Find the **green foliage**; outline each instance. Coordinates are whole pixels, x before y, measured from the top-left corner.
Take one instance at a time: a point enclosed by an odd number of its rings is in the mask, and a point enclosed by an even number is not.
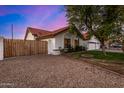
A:
[[[114,36],[118,35],[118,32],[119,34],[122,28],[122,24],[124,23],[124,6],[115,6],[95,5],[94,6],[88,5],[83,5],[81,6],[66,6],[67,16],[70,27],[71,32],[77,33],[78,36],[81,36],[81,31],[87,30],[89,33],[91,38],[92,34],[93,35],[100,41],[102,46],[105,46],[105,42],[107,42],[110,38],[111,36],[116,35]]]
[[[64,49],[66,54],[67,53],[82,51],[87,51],[87,48],[83,46],[77,46],[74,48],[70,46],[69,47]],[[62,49],[62,51],[63,51],[63,50]]]
[[[76,46],[74,50],[77,52],[78,51],[86,51],[87,50],[86,47],[82,46]]]
[[[107,54],[105,57],[104,54],[100,51],[88,51],[86,52],[77,52],[73,53],[73,57],[75,57],[75,56],[79,58],[83,56],[80,55],[92,55],[93,58],[97,59],[110,60],[123,61],[124,61],[124,54],[123,53],[119,53],[107,52]]]
[[[70,55],[74,58],[79,59],[81,56],[82,52],[74,52]]]
[[[119,60],[123,61],[124,59],[124,54],[123,53],[119,53],[107,52],[107,55],[105,56],[99,51],[89,51],[88,53],[95,55],[94,56],[94,58],[108,60]]]

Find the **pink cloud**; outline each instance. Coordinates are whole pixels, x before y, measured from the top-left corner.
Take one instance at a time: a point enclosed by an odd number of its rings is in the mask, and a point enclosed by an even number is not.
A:
[[[51,23],[50,22],[50,27],[49,25],[47,29],[55,30],[66,26],[68,25],[67,18],[65,17],[65,13],[62,14],[55,20]]]
[[[64,27],[69,23],[65,20],[67,20],[65,16],[65,11],[61,10],[63,9],[63,6],[47,6],[43,5],[45,6],[0,6],[0,16],[3,16],[11,14],[17,14],[21,16],[23,18],[17,22],[14,18],[12,22],[9,22],[9,24],[14,24],[14,29],[16,38],[24,38],[24,37],[27,27],[33,27],[41,29],[44,29],[52,31],[58,29],[62,27]],[[4,25],[5,27],[2,28],[8,28],[10,29],[10,26],[8,26],[8,27]],[[8,33],[6,32],[4,34],[9,37]],[[9,31],[5,29],[1,30],[4,32],[4,31]],[[7,19],[6,17],[5,19]],[[2,25],[0,26],[2,27]]]

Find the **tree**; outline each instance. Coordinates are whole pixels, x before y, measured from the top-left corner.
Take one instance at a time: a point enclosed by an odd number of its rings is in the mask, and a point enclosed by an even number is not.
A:
[[[124,21],[124,7],[122,6],[106,6],[102,5],[102,6],[97,5],[93,6],[81,5],[83,6],[66,6],[66,9],[68,21],[70,26],[70,29],[73,33],[73,31],[77,32],[80,37],[79,33],[82,34],[79,32],[87,30],[88,31],[90,36],[94,35],[100,42],[101,44],[102,50],[105,56],[106,54],[105,48],[106,44],[106,43],[110,38],[113,35],[115,35],[121,31],[122,25]],[[74,28],[76,29],[71,29]]]

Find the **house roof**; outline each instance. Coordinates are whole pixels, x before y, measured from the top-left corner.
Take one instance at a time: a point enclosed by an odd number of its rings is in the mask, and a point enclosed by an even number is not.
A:
[[[83,40],[89,40],[90,38],[89,37],[89,33],[87,32],[83,33],[82,32],[82,36]]]
[[[52,33],[44,34],[44,35],[39,37],[38,39],[42,39],[51,38],[61,33],[66,32],[69,28],[69,26],[65,27],[64,27],[51,32]]]
[[[25,40],[29,32],[30,32],[34,35],[38,37],[42,36],[43,35],[51,33],[51,32],[46,30],[40,29],[29,27],[28,26],[25,37]]]
[[[69,28],[69,26],[67,26],[62,28],[61,28],[54,31],[49,31],[41,29],[34,28],[30,27],[28,27],[26,32],[25,39],[26,39],[28,33],[30,32],[38,38],[36,39],[44,39],[51,38],[61,33],[66,32]],[[84,40],[87,40],[89,35],[87,32],[86,33],[82,33],[82,36]]]

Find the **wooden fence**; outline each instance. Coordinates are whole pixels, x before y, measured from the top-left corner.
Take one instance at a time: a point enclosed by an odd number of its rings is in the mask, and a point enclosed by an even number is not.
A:
[[[43,41],[29,40],[17,40],[13,39],[15,40],[9,39],[4,39],[4,56],[5,58],[9,57],[22,56],[34,55],[39,54],[48,54],[48,46],[47,41]]]

